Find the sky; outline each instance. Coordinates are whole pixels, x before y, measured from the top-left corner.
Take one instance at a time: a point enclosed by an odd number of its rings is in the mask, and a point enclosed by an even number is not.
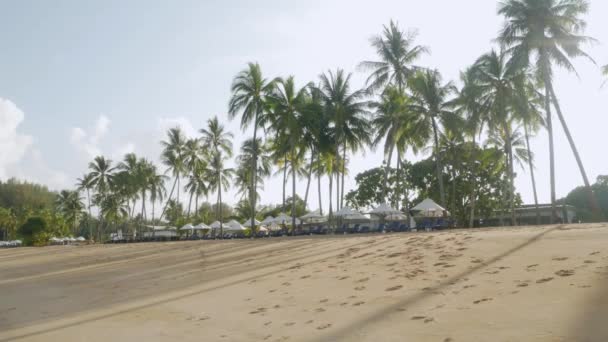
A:
[[[356,68],[361,61],[377,59],[368,40],[393,18],[404,30],[418,30],[417,43],[430,47],[431,53],[420,59],[419,64],[438,69],[446,80],[458,80],[459,72],[490,50],[503,20],[496,14],[497,2],[491,0],[363,1],[358,0],[256,1],[239,0],[216,2],[212,1],[108,0],[101,1],[57,0],[53,1],[4,0],[0,6],[0,180],[12,177],[43,183],[55,190],[74,187],[75,179],[85,173],[90,160],[100,153],[118,162],[126,152],[132,152],[158,162],[161,149],[160,143],[169,127],[179,126],[193,138],[210,118],[217,115],[235,135],[235,149],[252,134],[251,130],[242,131],[238,120],[228,121],[227,110],[232,78],[250,62],[259,62],[266,77],[294,75],[299,85],[318,80],[320,73],[340,68],[353,73],[353,88],[363,88],[366,76]],[[558,71],[555,78],[555,89],[590,178],[608,173],[608,159],[603,149],[608,121],[608,86],[600,87],[603,81],[597,65],[583,59],[574,61],[579,75]],[[583,182],[559,122],[555,120],[557,196],[562,197]],[[585,49],[599,64],[608,64],[608,1],[592,0],[586,34],[599,40]],[[548,139],[542,131],[532,141],[540,201],[549,202]],[[381,151],[367,151],[352,157],[346,190],[355,187],[355,174],[382,164]],[[262,204],[281,203],[281,176],[267,180],[262,196]],[[530,179],[526,171],[519,168],[515,185],[526,203],[533,200]],[[317,191],[310,191],[310,208],[318,208]],[[226,198],[229,203],[238,202],[232,189]],[[306,184],[301,180],[297,191],[303,194]],[[410,161],[428,157],[409,155]]]

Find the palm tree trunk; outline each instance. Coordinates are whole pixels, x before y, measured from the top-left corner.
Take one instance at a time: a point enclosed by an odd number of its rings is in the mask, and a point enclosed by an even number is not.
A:
[[[509,159],[508,165],[509,179],[509,198],[510,216],[511,226],[515,226],[516,224],[515,208],[514,203],[515,198],[514,197],[514,172],[513,157],[512,140],[510,128],[507,123],[507,125],[505,125],[505,129],[507,141],[506,140],[507,146],[507,156]]]
[[[176,178],[172,187],[172,189],[168,197],[167,201],[159,218],[160,219],[162,220],[170,201],[176,187],[178,178],[176,176]]]
[[[593,212],[596,217],[600,215],[598,205],[594,194],[589,181],[586,171],[584,167],[577,148],[572,137],[564,117],[562,113],[561,108],[558,101],[553,88],[552,84],[549,84],[549,89],[551,94],[551,98],[557,113],[559,119],[568,140],[570,146],[575,158],[580,172],[584,182],[585,187],[587,191],[590,206]]]
[[[197,192],[195,199],[195,215],[193,216],[197,216],[198,214],[198,207],[199,199],[199,195]]]
[[[308,171],[308,176],[305,194],[304,202],[305,210],[308,206],[308,199],[310,184],[311,184],[312,172],[314,160],[315,155],[314,150],[311,150],[311,158]]]
[[[555,169],[554,150],[554,146],[553,135],[550,99],[550,79],[546,76],[544,80],[545,86],[545,100],[546,122],[549,141],[550,165],[550,171],[551,205],[551,212],[550,223],[553,224],[557,216],[556,201],[555,178]]]
[[[140,231],[143,232],[144,221],[145,207],[145,191],[142,191],[142,197],[141,214],[141,218]],[[142,234],[143,236],[143,233]]]
[[[253,142],[254,146],[253,153],[252,178],[250,197],[251,205],[251,211],[252,215],[250,224],[252,233],[251,236],[255,239],[255,225],[256,207],[257,193],[256,189],[257,181],[257,145],[257,132],[259,116],[259,110],[256,110],[255,120],[254,125]]]
[[[341,189],[340,204],[340,208],[344,207],[343,206],[344,194],[345,183],[344,185],[345,178],[345,174],[346,156],[346,143],[344,143],[343,150],[342,170],[341,181]]]
[[[434,118],[432,118],[432,124],[434,136],[435,150],[436,169],[439,185],[440,197],[441,201],[440,205],[446,208],[446,202],[444,186],[443,181],[443,175],[440,155],[439,151],[438,130],[436,122]]]
[[[470,170],[471,174],[470,174],[472,181],[472,186],[470,198],[471,208],[469,222],[469,228],[473,228],[474,226],[475,215],[476,197],[476,191],[477,183],[476,185],[475,167],[474,163],[476,160],[477,148],[475,134],[474,132],[473,137],[473,150],[471,163]]]
[[[296,225],[296,179],[295,164],[294,166],[295,160],[295,141],[293,136],[291,140],[292,141],[291,145],[291,157],[292,179],[292,203],[291,207],[292,213],[292,235],[295,235]]]
[[[339,203],[340,187],[340,179],[339,170],[336,170],[335,175],[336,190],[336,194],[335,198],[336,202],[335,207],[336,211],[339,211],[340,209]]]
[[[538,201],[538,197],[534,172],[534,168],[531,150],[530,147],[529,136],[528,125],[524,122],[524,129],[528,159],[528,165],[530,172],[533,191],[534,200],[536,216],[536,224],[539,225],[541,224],[541,218],[539,206]]]
[[[400,158],[400,152],[398,147],[397,149],[397,158],[396,177],[395,190],[395,194],[393,206],[394,208],[399,209],[400,189],[400,169],[401,165]]]
[[[155,222],[154,224],[155,207],[155,199],[152,199],[152,218],[151,216],[152,222],[152,238],[154,238],[155,234],[155,228],[154,230]]]
[[[92,227],[91,222],[90,222],[92,217],[91,210],[90,192],[88,188],[86,189],[87,193],[88,211],[89,215],[87,219],[87,223],[89,232],[89,240],[92,240],[93,238]]]
[[[387,203],[388,201],[388,175],[390,171],[390,168],[394,146],[393,144],[389,149],[385,171],[384,178],[383,191],[384,189],[384,198]]]
[[[221,174],[218,174],[218,216],[220,224],[220,239],[223,239],[223,228],[222,207],[222,183]]]
[[[283,173],[283,177],[282,190],[283,190],[282,195],[282,211],[286,211],[286,193],[287,173],[287,154],[285,154],[284,159],[284,163],[283,167],[284,167]]]
[[[317,174],[318,192],[318,198],[320,215],[323,215],[322,199],[321,188],[321,175],[319,171]]]
[[[329,182],[329,194],[328,192],[329,198],[329,217],[331,220],[332,212],[332,198],[333,180],[333,172],[331,172],[328,174]]]
[[[177,197],[177,203],[181,202],[180,201],[180,176],[178,171],[177,176],[177,194],[176,199]]]
[[[190,217],[191,209],[192,200],[193,198],[194,194],[192,191],[190,194],[188,209],[187,214],[188,218]]]

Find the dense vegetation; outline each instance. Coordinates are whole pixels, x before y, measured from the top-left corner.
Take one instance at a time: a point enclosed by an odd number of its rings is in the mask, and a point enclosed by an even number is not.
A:
[[[393,20],[370,42],[377,54],[376,60],[362,62],[359,68],[369,76],[364,88],[354,89],[350,73],[340,69],[323,73],[316,79],[299,87],[293,76],[268,78],[258,63],[250,63],[232,80],[227,119],[239,119],[243,129],[253,127],[253,137],[239,146],[235,169],[227,166],[235,151],[232,132],[227,131],[218,117],[210,119],[197,137],[187,138],[179,127],[171,128],[162,142],[162,170],[148,160],[129,153],[118,163],[100,155],[90,162],[88,172],[78,179],[77,190],[61,192],[56,198],[55,208],[71,231],[99,238],[119,228],[127,231],[146,230],[145,226],[166,220],[171,224],[223,221],[232,217],[250,220],[281,211],[291,213],[293,220],[312,205],[308,202],[310,191],[318,191],[318,206],[322,212],[326,202],[330,215],[347,204],[363,209],[386,201],[406,212],[412,202],[428,196],[451,210],[463,226],[470,226],[476,217],[501,209],[510,213],[510,224],[515,225],[515,206],[521,202],[514,186],[517,168],[528,168],[537,206],[534,156],[529,143],[530,138],[542,129],[549,133],[551,202],[555,211],[554,146],[553,111],[557,116],[579,166],[584,186],[575,193],[577,205],[587,208],[598,218],[597,185],[590,185],[554,90],[554,71],[557,66],[573,72],[572,58],[589,57],[581,48],[592,39],[584,36],[585,22],[582,17],[589,9],[585,0],[507,0],[500,3],[498,13],[504,17],[504,26],[496,40],[498,44],[462,70],[459,82],[445,81],[437,69],[422,67],[418,63],[430,52],[426,46],[417,44],[415,34],[405,31]],[[368,148],[381,150],[385,158],[384,165],[357,176],[358,188],[348,193],[344,188],[350,156]],[[262,208],[259,202],[265,179],[273,175],[283,178],[282,203],[274,208]],[[222,195],[231,187],[238,189],[239,198],[228,200],[237,204],[233,210]],[[430,152],[430,157],[413,164],[405,159],[408,153]],[[297,179],[306,181],[305,193],[296,193]],[[320,188],[323,176],[328,180],[327,189]],[[48,208],[48,199],[39,198]]]

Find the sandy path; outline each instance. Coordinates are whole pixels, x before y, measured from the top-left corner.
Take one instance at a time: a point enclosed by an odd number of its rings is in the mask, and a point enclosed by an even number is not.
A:
[[[190,242],[81,247],[57,247],[38,249],[14,249],[0,253],[0,341],[131,341],[137,337],[155,341],[244,341],[257,340],[280,341],[573,341],[607,341],[608,334],[608,225],[571,226],[336,237],[286,238],[251,241]]]

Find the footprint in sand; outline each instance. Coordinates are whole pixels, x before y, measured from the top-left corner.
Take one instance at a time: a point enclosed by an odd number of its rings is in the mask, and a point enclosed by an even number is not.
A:
[[[259,308],[253,311],[249,312],[249,314],[254,314],[263,313],[267,311],[267,309],[263,307]]]
[[[428,319],[427,317],[424,321],[424,323],[428,323],[436,321],[433,319],[435,318],[430,317]]]
[[[264,325],[264,326],[268,326],[268,325],[272,324],[272,321],[267,321],[269,322],[265,322]]]
[[[475,304],[479,304],[485,302],[491,301],[494,299],[492,298],[482,298],[482,299],[474,301],[473,303]]]
[[[276,309],[281,308],[281,306],[277,304],[278,305],[274,305],[273,309],[274,308]]]
[[[362,301],[359,302],[357,302],[352,305],[355,306],[360,306],[366,303]]]
[[[540,265],[538,264],[531,264],[533,265],[528,265],[526,268],[529,270],[537,267],[538,266]]]
[[[445,342],[454,342],[454,340],[453,339],[448,337],[449,338],[446,338],[442,341]]]
[[[545,283],[553,280],[555,278],[549,277],[547,278],[540,279],[535,282],[538,284]]]
[[[363,278],[356,281],[356,283],[361,283],[369,281],[369,278],[365,277],[367,278]]]
[[[355,287],[354,290],[357,291],[362,291],[366,289],[366,287],[364,286],[357,286],[359,287]]]
[[[273,289],[269,290],[269,293],[273,293],[277,291],[276,289]]]
[[[477,286],[475,285],[466,285],[462,288],[464,289],[473,288]]]
[[[590,260],[585,260],[584,263],[587,264],[592,264],[596,263],[596,261]]]
[[[320,312],[324,312],[327,311],[323,308],[319,308],[315,309],[315,312],[320,313]]]
[[[273,335],[268,335],[264,337],[263,340],[267,340],[271,338],[272,336]]]
[[[563,261],[568,260],[568,257],[557,257],[552,259],[554,261]]]
[[[471,263],[477,264],[479,263],[483,263],[483,260],[481,259],[475,259],[471,260]]]
[[[518,287],[528,287],[529,285],[530,284],[523,282],[525,283],[521,283],[516,286]]]
[[[345,306],[349,304],[348,302],[344,302],[340,303],[340,306]]]
[[[440,263],[436,263],[432,266],[438,267],[436,266],[444,266],[448,264],[444,262],[438,262]]]
[[[426,316],[415,316],[411,317],[411,320],[423,320],[427,318]]]
[[[390,287],[385,290],[386,291],[395,291],[400,289],[404,286],[400,285],[395,285],[397,286]]]
[[[572,270],[562,270],[555,272],[555,274],[561,277],[566,277],[574,275],[576,273]]]
[[[349,278],[349,276],[344,276],[337,278],[340,280],[344,280]]]
[[[601,253],[598,251],[590,253],[591,256],[597,255]]]
[[[324,299],[320,300],[320,303],[325,303],[329,301],[328,299]]]
[[[295,322],[288,322],[283,325],[285,326],[291,326],[295,325]]]
[[[300,279],[306,279],[312,277],[309,275],[303,275],[305,276],[301,276]]]
[[[315,321],[312,320],[308,320],[310,321],[305,322],[305,324],[311,324]]]
[[[331,327],[333,325],[331,324],[324,324],[319,326],[318,325],[317,330],[323,330]]]
[[[397,308],[396,311],[400,312],[404,312],[408,310],[405,308]]]
[[[289,286],[292,284],[288,282],[285,282],[281,284],[284,286]]]

